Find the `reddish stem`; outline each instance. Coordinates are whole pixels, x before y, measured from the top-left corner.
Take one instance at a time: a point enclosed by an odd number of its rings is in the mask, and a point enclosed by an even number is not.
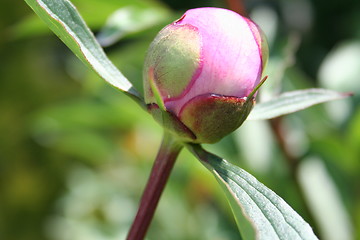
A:
[[[152,219],[162,193],[175,162],[178,155],[183,146],[175,139],[169,134],[165,132],[164,137],[157,156],[152,169],[146,186],[142,196],[137,214],[128,234],[127,240],[142,240],[145,236]]]
[[[301,184],[297,176],[298,174],[298,168],[300,159],[295,156],[288,147],[282,125],[282,117],[277,118],[269,120],[272,131],[274,135],[283,154],[290,171],[290,176],[299,195],[300,200],[303,205],[303,212],[307,215],[307,219],[308,223],[312,226],[314,233],[319,237],[319,228],[316,221],[313,213],[310,208],[306,199],[305,194],[301,186]]]
[[[248,17],[245,6],[244,7],[244,3],[243,0],[226,0],[227,4],[229,8],[230,9],[236,12],[245,17]]]

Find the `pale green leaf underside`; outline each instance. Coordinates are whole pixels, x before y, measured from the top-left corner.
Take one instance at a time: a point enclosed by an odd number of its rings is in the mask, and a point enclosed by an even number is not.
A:
[[[345,93],[340,93],[335,91],[323,89],[308,89],[304,90],[300,90],[288,92],[282,94],[278,97],[267,102],[257,104],[254,108],[247,119],[252,120],[262,120],[269,119],[281,116],[287,114],[302,110],[311,106],[321,103],[334,100],[341,99],[350,95],[351,94]]]
[[[214,175],[227,194],[229,201],[234,213],[240,231],[245,239],[256,239],[263,240],[268,239],[275,240],[279,239],[284,240],[292,239],[293,240],[299,239],[304,240],[317,239],[309,225],[282,199],[271,190],[261,183],[254,177],[242,169],[204,150],[198,145],[188,145],[188,147],[195,155]]]
[[[34,11],[48,26],[76,55],[79,59],[92,69],[101,77],[113,86],[129,94],[139,100],[140,96],[130,83],[113,64],[108,58],[90,30],[71,2],[66,0],[25,0],[27,3]]]

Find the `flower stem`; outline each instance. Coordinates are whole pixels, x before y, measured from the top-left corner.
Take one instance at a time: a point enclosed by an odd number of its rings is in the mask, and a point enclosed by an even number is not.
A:
[[[246,9],[244,5],[244,0],[226,0],[227,3],[229,8],[230,9],[238,13],[243,16],[248,17],[247,14]]]
[[[295,156],[291,151],[288,146],[282,127],[282,117],[277,117],[279,118],[269,119],[270,126],[279,145],[279,147],[283,154],[290,172],[290,176],[297,191],[299,195],[299,199],[303,206],[303,212],[307,215],[304,217],[307,221],[312,227],[315,234],[320,237],[319,227],[315,218],[314,214],[311,209],[306,199],[305,194],[297,177],[299,168],[299,164],[301,159]]]
[[[170,134],[165,132],[162,143],[159,150],[152,169],[146,186],[142,196],[137,214],[128,234],[127,240],[142,240],[145,236],[152,219],[161,195],[166,184],[169,176],[174,165],[175,161],[183,146],[179,141]]]

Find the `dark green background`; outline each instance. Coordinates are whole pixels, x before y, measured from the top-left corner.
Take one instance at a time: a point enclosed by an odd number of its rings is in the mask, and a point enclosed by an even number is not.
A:
[[[2,0],[0,4],[0,239],[7,240],[123,239],[136,211],[137,204],[161,139],[161,128],[133,102],[121,93],[107,85],[78,61],[59,39],[52,34],[23,1]],[[284,129],[296,156],[302,163],[314,159],[324,167],[327,176],[324,188],[331,186],[335,189],[336,206],[332,205],[332,201],[323,201],[335,218],[328,222],[348,222],[350,237],[345,239],[360,239],[360,140],[359,75],[354,75],[346,78],[335,90],[354,92],[355,96],[338,106],[329,106],[336,114],[344,114],[341,118],[331,117],[323,104],[285,118]],[[244,2],[250,13],[264,7],[273,13],[278,22],[274,37],[270,43],[269,82],[282,70],[276,65],[282,62],[287,54],[284,50],[291,34],[298,34],[301,40],[299,48],[295,55],[296,64],[288,69],[282,78],[282,90],[334,86],[325,81],[319,71],[334,53],[345,46],[360,46],[360,2],[355,0],[329,1],[323,0],[271,1],[249,0]],[[210,174],[188,153],[184,151],[179,158],[148,235],[149,239],[237,239],[239,235],[226,199]],[[208,6],[227,7],[224,1],[183,1],[77,0],[73,3],[96,33],[105,22],[106,17],[119,8],[129,5],[140,6],[144,8],[155,6],[169,10],[167,19],[144,30],[130,34],[106,50],[112,60],[140,91],[142,89],[142,66],[146,49],[158,31],[189,8]],[[268,153],[266,166],[256,167],[239,142],[244,133],[239,129],[236,133],[208,148],[244,168],[280,195],[308,221],[312,221],[304,209],[304,204],[291,178],[291,174],[281,151],[273,139]],[[350,52],[351,62],[339,61],[334,70],[348,76],[347,67],[352,64],[354,69],[360,69],[360,56]],[[315,220],[316,230],[324,240],[332,234],[322,223],[321,216],[316,216]],[[345,219],[337,218],[337,207],[344,213]],[[253,146],[258,152],[265,148],[260,143]],[[315,210],[313,214],[328,216]]]

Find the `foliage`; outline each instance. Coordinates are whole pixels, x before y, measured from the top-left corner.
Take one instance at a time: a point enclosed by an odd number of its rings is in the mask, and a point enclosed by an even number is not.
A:
[[[22,3],[10,3],[20,6],[2,15],[3,20],[12,25],[6,26],[1,44],[2,66],[0,127],[3,137],[0,142],[1,200],[0,239],[107,239],[124,236],[134,215],[142,187],[140,183],[144,183],[160,140],[161,130],[140,108],[113,89],[103,84],[97,77],[82,66],[62,44],[58,42]],[[355,97],[349,100],[317,107],[284,118],[285,131],[290,149],[301,160],[299,174],[305,193],[312,193],[306,199],[311,207],[321,235],[326,239],[354,239],[359,233],[359,194],[358,190],[359,168],[359,114],[356,84],[348,84],[349,88],[333,90],[355,91]],[[187,152],[181,155],[149,234],[149,239],[237,239],[236,226],[215,182]],[[283,32],[286,28],[299,31],[305,38],[296,57],[298,64],[286,70],[278,85],[270,86],[272,81],[268,81],[263,97],[274,94],[279,87],[285,90],[313,87],[329,87],[328,76],[322,70],[333,61],[331,49],[343,40],[359,41],[357,32],[342,30],[327,42],[315,30],[326,24],[322,21],[312,23],[313,28],[303,29],[289,20],[277,25],[273,35],[269,75],[288,63],[283,62],[284,43],[287,39]],[[290,177],[291,173],[278,148],[268,141],[272,136],[270,132],[267,139],[262,132],[250,131],[242,128],[218,144],[206,147],[248,170],[258,177],[299,212],[306,220],[310,219],[293,181]],[[108,50],[110,57],[128,79],[134,80],[133,84],[141,93],[141,72],[143,55],[153,37],[163,23],[159,23],[128,35]],[[105,17],[118,8],[127,5],[144,8],[162,8],[168,14],[169,10],[158,2],[116,1],[79,1],[73,1],[92,28],[97,29],[105,22]],[[315,191],[317,186],[330,188],[331,200],[325,210],[313,199],[329,191]],[[263,10],[274,21],[280,17],[268,6],[258,5],[253,7],[253,14]],[[312,169],[314,178],[309,184],[304,177],[309,163],[317,163],[320,167]],[[357,26],[357,18],[351,12],[345,16],[349,26]],[[254,158],[248,157],[247,152],[258,151],[260,145],[266,154],[257,153]],[[315,81],[313,66],[320,66],[319,82]],[[340,69],[347,69],[351,67],[346,61],[337,63]],[[287,3],[276,3],[284,9],[290,9]],[[311,3],[310,7],[322,9],[318,3]],[[268,124],[263,121],[264,132],[269,132]],[[337,11],[348,10],[347,6],[342,5]],[[319,15],[325,16],[328,10],[324,8]],[[322,179],[317,178],[316,170],[322,173]],[[247,122],[246,128],[259,123]],[[27,16],[23,21],[19,21],[19,16]],[[353,9],[359,9],[359,5],[354,3]],[[323,51],[318,46],[321,38]],[[356,79],[354,74],[348,81]],[[172,13],[174,19],[179,14]],[[332,232],[335,224],[337,232]]]

